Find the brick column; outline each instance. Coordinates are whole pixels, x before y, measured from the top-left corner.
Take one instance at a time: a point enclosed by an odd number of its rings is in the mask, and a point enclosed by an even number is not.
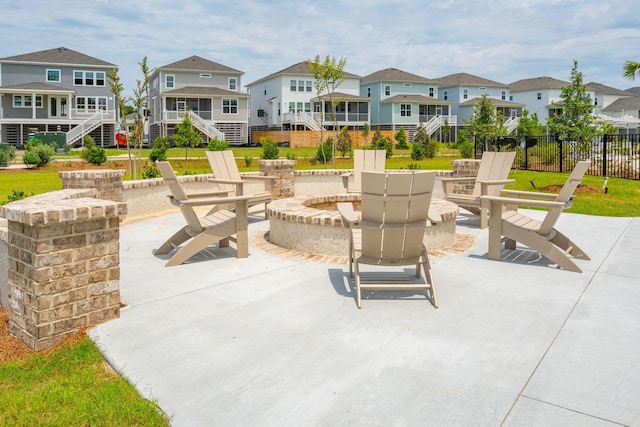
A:
[[[451,163],[453,167],[452,177],[476,177],[480,166],[481,160],[477,159],[460,159],[458,160],[452,160]],[[467,184],[454,184],[453,188],[454,194],[472,194],[475,184],[475,182]]]
[[[260,166],[260,171],[266,175],[278,177],[274,181],[272,189],[272,199],[274,200],[291,197],[295,196],[295,178],[294,169],[295,161],[282,159],[272,160],[260,159],[258,162]]]
[[[59,175],[63,182],[63,189],[94,189],[97,191],[96,198],[119,202],[123,201],[123,191],[122,178],[125,174],[125,170],[87,170],[85,171],[67,171],[59,172]]]
[[[119,215],[126,213],[126,204],[91,198],[93,190],[62,190],[17,201],[0,207],[0,215],[8,219],[8,251],[9,259],[8,294],[9,332],[37,351],[47,349],[81,329],[119,316],[120,306],[119,283]]]

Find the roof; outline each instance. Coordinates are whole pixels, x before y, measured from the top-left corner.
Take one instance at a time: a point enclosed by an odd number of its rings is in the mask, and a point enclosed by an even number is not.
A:
[[[248,98],[247,94],[235,91],[231,91],[224,89],[216,87],[204,86],[187,86],[185,87],[179,88],[168,91],[162,93],[163,96],[175,96],[179,95],[192,96],[231,96],[241,98]]]
[[[358,101],[370,102],[370,98],[341,92],[331,92],[331,96],[334,100],[339,99],[347,100]],[[327,100],[330,99],[329,94],[324,94],[318,97],[312,98],[313,101],[321,99]]]
[[[521,103],[505,100],[492,98],[488,98],[492,103],[496,107],[524,107],[527,105]],[[476,97],[471,99],[460,104],[460,106],[474,106],[479,104],[482,99],[481,97]]]
[[[631,93],[635,95],[640,95],[640,87],[631,87],[633,88],[626,89],[626,93],[627,92]]]
[[[59,64],[87,65],[109,67],[117,67],[117,65],[80,53],[64,47],[60,47],[52,49],[24,54],[8,57],[0,58],[0,62],[19,62],[36,63]]]
[[[504,87],[509,87],[502,83],[494,81],[466,73],[458,73],[456,74],[452,74],[441,78],[435,79],[441,88],[445,87],[462,86],[481,86]]]
[[[383,103],[395,103],[404,102],[421,104],[436,105],[449,105],[453,102],[430,97],[421,95],[395,95],[380,102]]]
[[[545,76],[539,77],[519,80],[510,84],[509,85],[511,93],[547,89],[561,89],[572,84],[569,82]]]
[[[409,82],[432,83],[438,83],[435,81],[407,72],[394,68],[389,68],[377,71],[366,76],[361,79],[361,84],[384,81],[395,82]]]
[[[243,72],[232,68],[206,59],[195,55],[157,68],[165,70],[168,69],[197,71],[218,72],[237,73],[244,74]]]
[[[628,92],[602,84],[595,82],[591,82],[586,84],[587,89],[594,90],[597,94],[610,95],[620,96],[624,96],[628,97],[633,95]]]
[[[640,95],[638,96],[634,96],[627,98],[620,98],[610,104],[606,107],[601,110],[603,111],[607,111],[611,112],[615,111],[630,110],[633,112],[637,113],[638,110],[640,110]]]
[[[308,65],[308,61],[302,61],[286,68],[259,79],[245,86],[250,86],[258,83],[272,78],[281,75],[297,75],[313,77],[313,75],[309,69]],[[360,78],[360,76],[344,71],[343,72],[344,77],[355,78]]]
[[[29,83],[25,83],[13,85],[1,86],[0,88],[0,92],[11,93],[29,92],[48,93],[53,93],[53,92],[66,94],[71,93],[75,93],[75,90],[67,89],[62,87],[40,82],[33,82]]]

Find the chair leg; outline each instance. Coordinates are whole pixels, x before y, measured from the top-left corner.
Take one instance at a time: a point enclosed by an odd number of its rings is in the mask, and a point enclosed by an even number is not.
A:
[[[542,236],[534,232],[525,232],[518,235],[518,241],[532,249],[537,251],[542,255],[555,263],[560,267],[566,270],[576,272],[583,272],[573,261],[569,259],[566,253],[555,245],[554,243]]]
[[[354,263],[355,265],[355,271],[356,291],[356,302],[358,309],[361,309],[361,298],[360,279],[359,266],[357,261],[356,259]]]
[[[555,229],[555,235],[550,241],[563,250],[575,258],[578,259],[590,260],[590,257],[580,248],[573,242],[563,234]]]
[[[429,285],[429,292],[431,299],[433,307],[438,309],[438,305],[436,292],[432,269],[431,268],[429,259],[426,251],[423,257],[424,261],[422,263],[422,267],[424,271],[425,276],[425,280]]]
[[[186,227],[184,227],[181,229],[172,236],[162,245],[156,250],[155,255],[163,255],[168,253],[192,237],[186,232]]]
[[[180,265],[197,253],[216,242],[219,241],[219,236],[209,235],[205,233],[201,233],[190,241],[176,252],[172,258],[164,265],[168,267]]]

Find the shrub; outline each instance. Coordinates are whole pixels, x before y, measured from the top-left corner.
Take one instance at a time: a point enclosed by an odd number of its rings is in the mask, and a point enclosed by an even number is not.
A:
[[[419,170],[421,168],[419,164],[415,163],[409,163],[407,166],[408,169],[411,170]]]
[[[410,156],[412,160],[417,160],[415,161],[423,160],[425,156],[425,152],[424,147],[421,143],[414,143],[413,142]]]
[[[155,166],[150,164],[146,164],[141,173],[143,179],[145,179],[158,178],[162,176],[160,171]]]
[[[462,143],[458,145],[458,148],[460,152],[461,157],[466,159],[470,159],[474,157],[474,145],[471,141],[467,140],[467,141]]]
[[[262,159],[279,159],[279,148],[276,142],[270,137],[263,137],[259,139],[263,148],[263,152]]]
[[[10,157],[8,152],[6,151],[0,150],[0,166],[4,166],[9,164],[9,159]]]
[[[336,146],[336,150],[341,153],[342,158],[345,158],[346,154],[351,151],[352,143],[351,136],[348,130],[348,127],[344,126],[340,131],[337,138]]]
[[[25,146],[25,152],[23,155],[23,162],[28,165],[33,165],[37,167],[41,167],[49,163],[55,153],[55,149],[52,145],[45,144],[40,140],[36,138],[29,141]]]
[[[290,152],[286,154],[286,158],[289,160],[296,160],[297,158],[294,152]]]
[[[394,134],[394,138],[397,142],[395,146],[396,149],[408,149],[409,147],[407,143],[407,135],[403,127],[400,127],[398,131]]]
[[[149,155],[149,159],[153,162],[158,161],[165,161],[167,157],[166,153],[170,145],[170,140],[166,137],[159,137],[154,140],[152,149]]]
[[[221,140],[217,138],[212,138],[208,143],[208,150],[211,151],[222,151],[227,149],[229,145],[227,141]]]
[[[436,140],[434,139],[429,138],[425,148],[425,157],[429,158],[430,159],[434,158],[437,154],[438,150],[438,144]]]
[[[324,142],[318,146],[317,152],[315,158],[319,162],[325,164],[329,162],[332,158],[332,153],[333,137],[328,137]]]
[[[29,197],[33,195],[34,194],[30,192],[28,193],[22,190],[11,190],[11,192],[8,196],[6,201],[1,203],[0,204],[1,205],[8,203],[9,203]]]
[[[253,161],[253,157],[249,156],[245,156],[244,158],[245,164],[246,167],[250,167]]]
[[[100,165],[106,162],[107,158],[106,152],[102,147],[92,146],[88,151],[87,156],[87,160],[90,164],[95,165]]]
[[[376,140],[372,141],[371,149],[382,149],[386,150],[386,158],[390,158],[393,154],[393,143],[388,137],[382,136]]]

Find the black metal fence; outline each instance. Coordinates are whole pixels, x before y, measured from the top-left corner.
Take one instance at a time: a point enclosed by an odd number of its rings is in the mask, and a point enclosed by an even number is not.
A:
[[[519,140],[512,138],[504,138],[491,142],[487,148],[493,151],[504,150],[516,150],[517,154],[513,165],[514,169],[556,172],[570,172],[577,161],[588,159],[592,161],[592,166],[587,173],[593,175],[640,180],[640,134],[617,134],[598,137],[588,144],[579,144],[575,142],[559,141],[553,136],[532,137]],[[480,158],[485,147],[477,143],[475,148],[476,158]]]

